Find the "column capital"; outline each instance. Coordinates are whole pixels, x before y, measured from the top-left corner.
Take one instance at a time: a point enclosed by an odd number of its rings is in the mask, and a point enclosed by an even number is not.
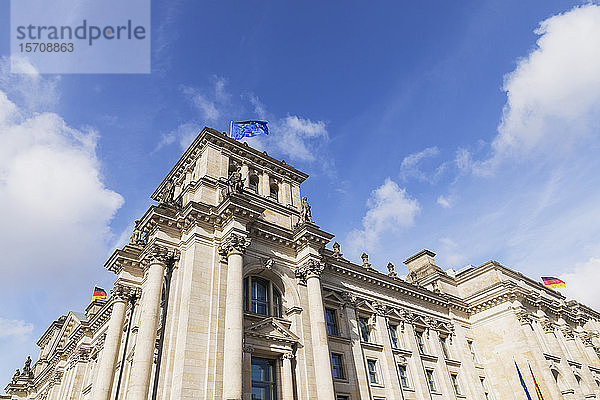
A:
[[[111,296],[117,301],[129,301],[140,296],[141,290],[138,288],[132,287],[121,283],[117,283],[111,290]]]
[[[324,269],[324,264],[320,261],[315,260],[311,259],[305,263],[301,266],[296,268],[295,275],[302,283],[306,283],[307,279],[315,277],[319,279]]]
[[[171,248],[158,244],[150,245],[142,259],[142,264],[146,266],[148,265],[157,263],[162,264],[166,264],[171,261],[177,261],[179,258],[179,250]]]
[[[219,252],[222,256],[226,257],[233,254],[244,254],[247,248],[250,244],[251,240],[245,236],[234,233],[230,233],[221,243],[219,247]]]
[[[255,349],[253,345],[248,344],[244,344],[246,345],[243,345],[242,349],[244,353],[253,353]]]
[[[291,360],[295,359],[295,355],[291,352],[286,352],[282,354],[282,358]]]

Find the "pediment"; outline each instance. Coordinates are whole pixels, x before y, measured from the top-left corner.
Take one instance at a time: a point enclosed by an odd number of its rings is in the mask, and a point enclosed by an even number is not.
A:
[[[323,296],[324,300],[326,300],[338,303],[344,303],[344,299],[336,293],[332,291],[326,291]]]
[[[248,326],[245,330],[245,334],[247,335],[274,341],[286,342],[293,343],[298,342],[298,337],[286,327],[284,323],[273,317],[270,317]]]

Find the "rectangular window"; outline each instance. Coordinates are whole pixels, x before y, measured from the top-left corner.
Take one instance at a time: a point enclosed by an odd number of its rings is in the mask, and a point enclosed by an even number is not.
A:
[[[396,325],[392,325],[390,324],[388,330],[389,328],[389,333],[392,347],[395,348],[399,348],[398,338],[397,335],[397,327]]]
[[[252,400],[276,400],[277,388],[276,389],[275,375],[274,360],[265,359],[252,357],[251,364],[251,381]]]
[[[368,319],[369,318],[359,317],[359,325],[360,329],[361,339],[364,342],[370,342],[370,329]]]
[[[419,351],[421,354],[425,354],[426,353],[425,348],[423,336],[423,332],[421,331],[416,331],[415,334],[418,347]]]
[[[399,363],[398,367],[400,382],[402,387],[404,388],[408,388],[410,387],[408,375],[407,370],[407,366],[405,365],[400,365]]]
[[[368,359],[367,361],[367,365],[368,369],[369,379],[372,384],[380,384],[377,371],[377,361],[375,360]]]
[[[462,394],[460,388],[458,381],[458,375],[454,373],[450,373],[452,384],[454,388],[455,394],[460,395]]]
[[[426,377],[427,381],[430,391],[435,392],[437,391],[434,377],[434,371],[430,369],[426,369],[425,371],[426,373]]]
[[[440,337],[440,342],[444,358],[447,359],[449,359],[449,353],[447,345],[447,338],[445,337]]]
[[[336,400],[349,400],[349,396],[345,395],[337,395],[336,398]]]
[[[336,310],[327,308],[326,307],[325,312],[327,329],[327,333],[330,335],[337,336],[339,335],[338,327]]]
[[[477,358],[473,342],[472,340],[467,340],[467,344],[472,357],[472,359],[474,363],[478,363],[478,358]]]
[[[345,379],[345,373],[343,363],[343,358],[341,354],[333,353],[332,353],[331,357],[332,361],[333,377],[336,379]]]

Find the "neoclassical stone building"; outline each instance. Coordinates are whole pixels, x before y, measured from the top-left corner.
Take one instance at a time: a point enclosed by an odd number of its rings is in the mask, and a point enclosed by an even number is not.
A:
[[[40,352],[36,362],[29,361],[5,388],[10,399],[86,400],[207,399],[331,400],[402,399],[525,399],[513,362],[519,365],[534,397],[529,363],[547,400],[600,398],[600,314],[496,262],[454,271],[437,267],[433,252],[424,250],[406,259],[407,279],[399,278],[390,263],[387,275],[374,269],[364,253],[360,265],[345,259],[337,242],[331,250],[324,248],[334,237],[313,222],[307,200],[301,198],[301,184],[308,176],[285,163],[205,127],[151,197],[157,202],[138,220],[129,244],[113,253],[104,266],[117,276],[108,301],[93,301],[83,313],[71,312],[54,321],[38,341]]]

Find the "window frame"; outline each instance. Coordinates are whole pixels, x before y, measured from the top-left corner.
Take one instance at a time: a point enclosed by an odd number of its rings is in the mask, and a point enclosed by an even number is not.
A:
[[[462,391],[458,378],[458,373],[452,372],[450,374],[451,380],[452,386],[453,384],[454,391],[457,396],[459,396],[463,395]]]
[[[400,347],[399,339],[398,334],[398,325],[396,324],[388,324],[388,332],[390,339],[391,346],[395,349],[399,349]]]
[[[382,385],[381,380],[379,376],[378,360],[377,359],[367,358],[367,372],[369,379],[369,383],[373,385]],[[373,366],[373,370],[371,370],[371,366]]]
[[[277,365],[276,360],[272,359],[265,358],[259,357],[252,357],[251,362],[251,393],[255,386],[255,382],[257,383],[257,387],[267,387],[270,393],[269,397],[273,400],[277,400],[278,394],[277,369]],[[268,381],[258,380],[254,379],[252,375],[252,366],[260,364],[258,363],[261,362],[267,367],[270,376]]]
[[[407,389],[412,387],[411,385],[410,376],[408,370],[408,365],[406,364],[397,364],[398,370],[398,377],[400,382],[400,386],[403,388]]]
[[[430,391],[436,393],[438,392],[435,376],[435,369],[427,368],[425,368],[425,370],[426,380]]]
[[[439,339],[442,350],[442,354],[444,358],[444,359],[448,360],[451,359],[450,354],[450,352],[448,346],[448,337],[446,336],[439,336]]]
[[[338,353],[332,352],[331,355],[332,371],[332,375],[335,380],[347,380],[346,371],[344,363],[344,357],[342,353]],[[337,358],[339,361],[339,366],[338,371],[341,372],[341,376],[336,376],[336,369],[334,365],[334,358]]]
[[[417,344],[418,349],[420,354],[427,354],[427,348],[425,344],[424,337],[424,331],[419,330],[415,330],[415,337]]]
[[[244,285],[243,292],[244,299],[243,304],[244,312],[247,312],[258,315],[282,318],[283,312],[283,297],[281,292],[278,287],[274,284],[272,280],[262,277],[254,275],[249,275],[244,278],[243,285]],[[254,285],[255,281],[257,283],[266,283],[266,300],[262,300],[254,299],[253,296],[255,286]],[[254,305],[259,303],[266,306],[266,313],[255,311]],[[258,310],[258,305],[255,309]]]
[[[365,317],[360,317],[359,315],[358,319],[361,341],[367,343],[371,343],[372,338],[370,326],[369,322],[369,318]]]
[[[248,189],[257,194],[258,194],[258,190],[260,183],[259,177],[255,174],[250,174],[248,180]]]
[[[325,315],[327,334],[333,336],[340,336],[340,332],[338,320],[338,316],[337,309],[329,307],[325,307]],[[331,315],[333,319],[331,322],[327,316]],[[330,330],[330,328],[333,328],[333,331]]]
[[[474,343],[473,339],[467,339],[466,342],[467,342],[467,346],[471,354],[473,362],[476,364],[479,364],[479,360],[476,352]]]

